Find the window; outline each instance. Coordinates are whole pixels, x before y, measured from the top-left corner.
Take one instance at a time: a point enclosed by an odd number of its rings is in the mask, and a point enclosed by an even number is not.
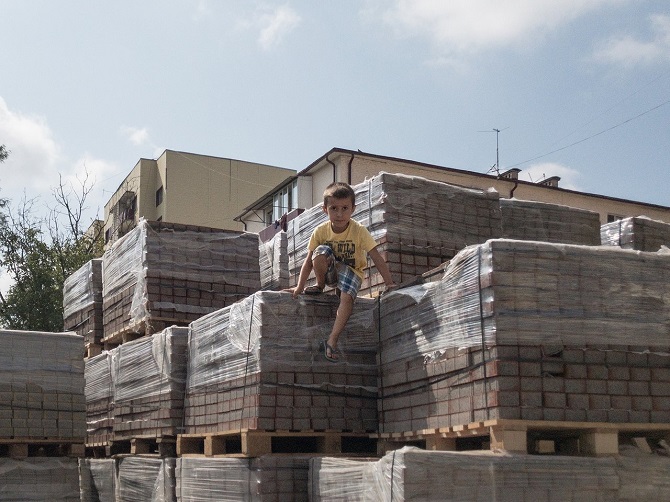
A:
[[[279,192],[275,193],[273,197],[272,218],[273,222],[280,219],[282,215],[291,211],[297,208],[298,197],[297,180],[294,180],[292,183],[282,188]]]
[[[626,217],[618,215],[608,214],[607,217],[607,222],[610,223],[620,220],[622,220]]]
[[[155,204],[157,208],[162,202],[163,202],[164,192],[162,185],[156,192],[156,197]]]

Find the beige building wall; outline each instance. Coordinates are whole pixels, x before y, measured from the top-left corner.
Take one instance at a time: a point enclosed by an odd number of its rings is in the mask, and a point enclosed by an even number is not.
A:
[[[520,181],[515,186],[515,180],[499,179],[493,176],[463,171],[428,166],[401,160],[380,158],[363,154],[354,154],[353,162],[351,152],[334,152],[327,157],[337,168],[334,176],[332,165],[323,159],[305,173],[313,179],[311,194],[315,205],[320,203],[323,189],[334,180],[349,182],[354,185],[374,176],[382,171],[417,176],[471,188],[485,189],[493,188],[500,193],[501,198],[510,198],[511,193],[517,199],[538,201],[585,209],[599,213],[601,223],[607,223],[608,214],[624,217],[635,216],[643,216],[670,223],[670,208],[633,201],[627,201],[594,194],[588,194]]]
[[[233,220],[247,205],[295,174],[294,170],[232,159],[167,150],[156,160],[141,159],[122,183],[105,206],[105,229],[109,231],[112,241],[118,237],[118,223],[114,218],[114,212],[127,192],[134,194],[136,201],[135,223],[140,218],[234,230],[243,230],[243,224]],[[156,205],[157,193],[162,187],[162,203]]]

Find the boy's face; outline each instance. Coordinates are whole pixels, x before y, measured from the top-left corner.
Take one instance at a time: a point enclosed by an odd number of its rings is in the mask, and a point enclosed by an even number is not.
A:
[[[328,215],[333,231],[338,232],[344,231],[347,227],[352,214],[354,212],[355,206],[350,198],[341,198],[329,197],[327,204],[323,206],[323,211]]]

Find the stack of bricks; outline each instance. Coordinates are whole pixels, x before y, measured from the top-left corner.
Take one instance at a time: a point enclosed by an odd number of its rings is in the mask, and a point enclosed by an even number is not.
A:
[[[464,247],[501,236],[501,214],[498,192],[469,189],[421,178],[397,174],[381,173],[369,180],[353,187],[356,193],[356,209],[352,218],[368,228],[378,244],[378,249],[388,264],[396,283],[405,282],[449,260]],[[327,219],[320,204],[303,213],[288,224],[288,240],[289,268],[291,285],[295,285],[307,250],[308,241],[314,228]],[[365,270],[365,277],[360,293],[374,294],[383,289],[383,279],[373,266]]]
[[[114,399],[115,399],[113,414],[114,418],[113,433],[114,440],[131,439],[137,437],[157,437],[175,436],[182,432],[184,396],[184,389],[186,380],[188,328],[171,327],[153,335],[120,345],[111,351],[113,362]]]
[[[325,359],[319,345],[328,337],[339,302],[335,295],[324,295],[295,299],[287,292],[259,292],[234,305],[211,314],[191,323],[185,406],[185,432],[194,434],[239,429],[297,431],[317,430],[352,431],[377,431],[376,400],[376,363],[377,335],[373,313],[376,302],[371,299],[359,298],[338,344],[342,360],[335,364]]]
[[[109,458],[101,459],[83,458],[79,460],[79,478],[81,497],[81,502],[114,502],[116,498],[116,460]]]
[[[260,289],[259,252],[258,236],[254,234],[193,226],[141,220],[138,226],[113,245],[103,256],[103,319],[105,340],[120,332],[133,332],[152,334],[174,324],[182,325],[243,298]]]
[[[177,459],[176,473],[177,483],[177,502],[218,502],[224,500],[248,500],[308,502],[308,478],[310,455],[295,455],[266,455],[251,459],[229,458],[195,458],[183,457]]]
[[[670,247],[670,224],[664,222],[642,217],[630,217],[603,225],[600,232],[602,245],[617,246],[626,249],[632,249],[641,251],[654,252],[659,251],[663,246]]]
[[[82,337],[73,333],[58,333],[0,330],[0,366],[3,376],[0,382],[0,438],[43,439],[63,439],[83,444],[86,430],[86,413],[84,393],[84,362],[81,355]]]
[[[375,479],[376,473],[377,460],[362,458],[356,459],[328,457],[313,457],[310,461],[308,476],[308,494],[310,502],[317,502],[334,500],[370,502],[383,499],[376,490],[379,480]],[[447,500],[442,497],[442,490],[435,493],[442,500]]]
[[[450,262],[441,281],[417,286],[382,297],[380,320],[380,432],[402,432],[457,425],[495,418],[614,422],[670,423],[670,342],[666,336],[670,329],[670,255],[629,251],[616,248],[579,246],[534,242],[494,240],[466,249]]]
[[[620,498],[622,491],[620,471],[615,458],[595,458],[558,456],[504,455],[476,452],[428,451],[411,447],[405,447],[387,454],[377,462],[361,462],[331,458],[313,460],[310,469],[310,498],[312,502],[335,500],[369,500],[478,501],[517,502],[521,501],[578,500],[600,502],[630,500]],[[637,500],[659,500],[651,497]]]
[[[561,205],[514,199],[500,199],[500,203],[502,218],[502,238],[584,245],[600,245],[600,220],[599,213],[595,212]]]
[[[288,240],[286,232],[281,231],[274,235],[270,240],[259,245],[260,274],[261,278],[261,289],[266,290],[281,290],[289,287],[288,254]]]
[[[113,440],[114,407],[114,393],[112,375],[112,357],[110,352],[104,350],[101,354],[87,359],[85,363],[85,389],[87,429],[86,436],[86,444],[92,446],[106,446]]]
[[[157,458],[134,456],[120,458],[118,462],[117,487],[117,500],[125,502],[176,502],[176,481],[175,474],[176,458]]]
[[[64,331],[73,331],[83,336],[85,344],[100,344],[103,335],[102,300],[102,259],[94,259],[89,261],[65,280],[63,290],[64,324]]]
[[[0,458],[0,500],[6,501],[39,502],[49,501],[68,502],[80,502],[80,487],[77,458],[65,457],[31,457],[19,460],[8,458]]]

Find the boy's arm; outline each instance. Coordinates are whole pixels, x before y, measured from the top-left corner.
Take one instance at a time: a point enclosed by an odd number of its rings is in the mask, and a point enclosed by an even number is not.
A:
[[[312,260],[312,251],[308,251],[307,255],[302,265],[297,285],[293,290],[293,296],[296,297],[304,291],[304,287],[311,272],[313,267]]]
[[[392,288],[396,286],[387,264],[386,262],[379,252],[376,247],[367,252],[373,261],[375,266],[381,275],[384,280],[387,290]]]

